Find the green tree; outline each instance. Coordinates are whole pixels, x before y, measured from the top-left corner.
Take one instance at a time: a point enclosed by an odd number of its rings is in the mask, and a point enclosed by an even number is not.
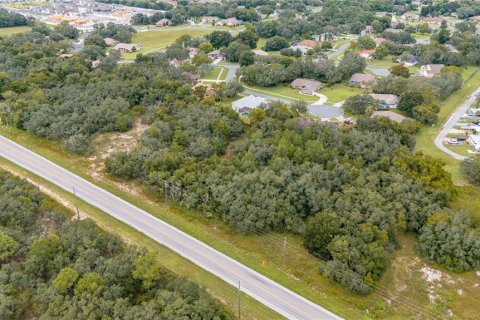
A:
[[[18,249],[19,245],[17,241],[11,237],[7,235],[0,230],[0,262],[3,260],[7,259],[13,255],[16,251]]]
[[[267,40],[265,46],[265,50],[268,51],[277,51],[288,47],[290,45],[289,44],[288,40],[282,37],[278,36],[275,36],[268,39]]]
[[[375,107],[376,101],[375,103],[375,99],[371,96],[369,95],[365,95],[361,94],[363,95],[358,95],[347,98],[343,106],[346,112],[349,112],[356,115],[361,115],[365,114],[365,113],[369,107]]]
[[[404,66],[399,64],[399,65],[392,66],[390,69],[390,73],[393,75],[398,76],[405,78],[409,78],[410,76],[410,72],[408,68]]]
[[[61,270],[56,277],[53,283],[57,291],[63,294],[67,293],[67,291],[73,287],[77,281],[79,277],[79,275],[77,271],[69,267],[66,267]]]
[[[78,282],[77,283],[74,290],[76,296],[80,296],[85,293],[93,294],[94,293],[103,287],[103,280],[100,274],[99,274],[95,272],[91,272],[82,276]]]
[[[304,243],[305,247],[316,256],[320,257],[322,259],[330,259],[331,255],[328,247],[334,238],[341,233],[342,222],[339,216],[333,212],[321,212],[308,220],[305,230]]]
[[[246,66],[254,64],[255,60],[255,57],[253,52],[249,51],[244,51],[240,54],[238,63],[239,62],[241,66]]]
[[[358,47],[361,49],[368,50],[375,49],[376,45],[376,43],[371,37],[367,36],[362,36],[358,38]]]
[[[234,40],[230,32],[225,31],[221,31],[215,30],[217,31],[214,31],[206,37],[214,48],[217,49],[224,47],[226,47]]]
[[[136,279],[141,280],[143,285],[147,289],[153,287],[157,282],[165,277],[165,271],[163,267],[157,262],[156,257],[153,253],[149,252],[135,259],[134,264],[134,268],[132,272],[133,278]]]
[[[480,186],[480,156],[476,156],[476,157],[466,159],[462,161],[461,166],[461,170],[463,174],[466,178],[469,183]]]

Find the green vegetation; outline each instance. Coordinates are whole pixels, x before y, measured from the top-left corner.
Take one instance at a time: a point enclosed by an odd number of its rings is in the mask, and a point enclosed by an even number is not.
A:
[[[204,77],[203,76],[202,80],[219,81],[224,81],[227,75],[228,71],[228,69],[224,67],[213,67],[211,71]]]
[[[349,86],[343,83],[339,83],[331,86],[323,88],[320,93],[328,97],[327,104],[333,104],[344,101],[348,98],[360,94],[365,93],[366,90],[355,87]]]
[[[82,216],[85,215],[94,220],[103,229],[121,236],[125,242],[133,244],[141,248],[146,248],[150,251],[156,253],[159,258],[158,261],[168,269],[173,271],[180,276],[184,277],[198,284],[207,289],[210,294],[225,303],[230,310],[237,311],[237,296],[238,294],[237,289],[228,284],[167,248],[141,233],[80,199],[76,198],[72,194],[29,172],[6,160],[2,159],[0,163],[0,168],[21,177],[27,179],[37,185],[42,185],[42,191],[55,198],[54,200],[68,206],[71,216],[75,215],[77,208]],[[279,315],[255,300],[242,293],[241,301],[242,305],[242,318],[249,319],[283,319]],[[58,204],[44,197],[45,201],[48,201],[49,205],[58,208],[62,211],[67,210],[63,207],[59,208]],[[146,199],[142,201],[150,201]]]
[[[19,26],[15,27],[10,27],[0,28],[0,35],[3,36],[7,36],[19,33],[23,33],[26,32],[31,31],[31,27],[25,26]]]
[[[137,54],[140,53],[146,54],[164,50],[168,46],[172,44],[175,40],[183,35],[189,35],[193,37],[209,34],[212,30],[192,27],[169,27],[161,29],[160,28],[145,32],[139,32],[135,34],[132,39],[132,43],[141,44],[142,48],[136,52],[130,53],[124,53],[123,55],[125,59],[134,59]]]
[[[302,100],[306,102],[315,102],[319,100],[319,97],[301,94],[298,90],[289,87],[285,85],[278,85],[280,86],[266,88],[257,86],[244,86],[248,89],[252,91],[269,95],[276,97],[280,99],[295,100]]]
[[[1,208],[0,213],[0,267],[1,318],[6,320],[36,317],[72,317],[76,318],[97,317],[118,317],[137,318],[145,316],[145,308],[149,309],[149,314],[167,318],[187,317],[209,319],[229,319],[234,317],[217,301],[213,299],[207,292],[191,282],[175,275],[159,264],[154,254],[138,251],[135,247],[123,245],[119,237],[100,231],[92,220],[71,221],[64,208],[43,198],[34,186],[0,171]]]
[[[452,174],[452,178],[455,183],[460,184],[465,181],[460,171],[459,165],[459,161],[446,154],[437,148],[436,147],[433,142],[443,124],[460,105],[478,88],[478,83],[480,83],[480,73],[477,68],[469,67],[464,70],[463,73],[464,82],[463,86],[450,97],[442,103],[438,115],[438,119],[434,125],[423,127],[417,135],[416,142],[416,149],[438,159],[441,159],[445,164],[445,170]]]

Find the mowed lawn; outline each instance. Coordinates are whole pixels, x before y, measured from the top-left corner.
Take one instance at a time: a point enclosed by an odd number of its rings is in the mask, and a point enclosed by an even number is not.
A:
[[[212,32],[212,29],[203,29],[192,27],[172,27],[158,28],[154,27],[149,31],[135,33],[132,38],[132,43],[143,45],[141,49],[132,53],[124,53],[123,55],[125,59],[134,59],[139,52],[144,54],[159,51],[160,51],[170,45],[178,38],[184,35],[189,35],[193,37],[203,36]]]
[[[295,100],[302,100],[306,102],[310,102],[310,103],[318,101],[320,97],[314,96],[306,95],[299,93],[299,90],[293,89],[285,85],[278,85],[280,86],[265,88],[267,87],[253,86],[244,86],[250,90],[280,98],[280,99]]]
[[[365,93],[365,90],[360,88],[348,86],[343,83],[339,83],[325,88],[321,90],[320,89],[320,93],[328,97],[328,101],[325,103],[329,105],[344,101],[348,98],[352,96],[360,94]]]
[[[19,26],[17,27],[10,27],[0,28],[0,36],[6,36],[30,31],[31,29],[31,27],[27,26]]]
[[[215,67],[201,80],[212,81],[224,81],[227,75],[228,71],[228,69],[223,67]]]

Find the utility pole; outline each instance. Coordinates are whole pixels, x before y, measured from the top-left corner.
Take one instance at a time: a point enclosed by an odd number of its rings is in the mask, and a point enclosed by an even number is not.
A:
[[[240,279],[238,282],[238,291],[237,295],[238,303],[237,301],[238,305],[238,319],[241,319],[241,300],[240,302],[241,294],[241,288]]]

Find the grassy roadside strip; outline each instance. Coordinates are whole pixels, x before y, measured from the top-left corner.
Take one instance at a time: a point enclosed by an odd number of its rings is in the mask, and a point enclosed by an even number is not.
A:
[[[87,160],[68,154],[60,145],[18,130],[8,130],[0,125],[0,134],[13,140],[102,188],[191,235],[223,253],[329,310],[347,319],[363,319],[367,316],[361,311],[369,299],[368,297],[357,297],[349,295],[340,286],[333,284],[318,274],[318,262],[305,251],[299,252],[293,248],[287,252],[287,262],[281,261],[281,253],[282,247],[277,247],[279,241],[272,241],[270,235],[259,236],[255,235],[245,236],[238,233],[224,225],[195,212],[166,205],[165,203],[151,201],[152,197],[144,191],[134,195],[120,187],[121,180],[117,182],[112,179],[95,179],[89,174]],[[298,237],[288,236],[289,243],[301,246],[301,241]]]
[[[145,247],[149,250],[156,253],[160,263],[173,272],[179,275],[184,276],[190,280],[206,288],[210,294],[226,304],[232,312],[236,312],[237,308],[237,290],[233,287],[217,277],[201,268],[145,235],[124,223],[112,217],[108,214],[78,198],[51,183],[20,167],[3,158],[0,157],[0,168],[25,179],[38,186],[42,192],[71,211],[73,216],[75,216],[75,207],[77,207],[82,217],[86,216],[93,219],[104,230],[115,233],[121,236],[125,242],[141,247]],[[280,315],[247,295],[242,294],[241,299],[242,318],[247,319],[284,319]]]
[[[442,160],[445,164],[445,169],[452,174],[452,178],[455,184],[464,184],[465,182],[459,168],[459,161],[448,155],[437,148],[434,143],[434,140],[445,123],[455,110],[477,89],[480,82],[480,69],[469,67],[464,72],[465,80],[463,86],[450,97],[440,105],[440,110],[436,124],[429,127],[423,127],[417,135],[416,142],[416,150],[420,151],[431,156]]]

